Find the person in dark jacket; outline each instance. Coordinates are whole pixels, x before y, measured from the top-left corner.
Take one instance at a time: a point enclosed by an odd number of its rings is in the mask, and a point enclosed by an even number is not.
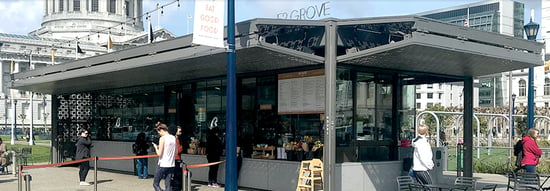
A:
[[[136,156],[143,156],[148,154],[149,145],[147,142],[146,138],[146,134],[144,132],[140,132],[142,133],[139,133],[136,139],[133,147],[135,147],[135,152]],[[136,167],[138,179],[146,179],[148,176],[148,158],[139,158],[137,159],[136,160]]]
[[[90,151],[92,144],[88,129],[84,129],[80,131],[80,136],[76,144],[76,160],[90,158]],[[80,183],[81,186],[88,186],[91,184],[85,181],[87,175],[90,167],[89,162],[90,161],[85,161],[80,163],[79,175]]]
[[[214,127],[209,130],[207,137],[206,150],[206,151],[208,163],[219,162],[220,160],[221,155],[223,151],[223,146],[221,141],[219,137],[219,129],[218,127]],[[217,182],[217,176],[218,172],[219,164],[217,164],[209,166],[208,181],[208,186],[211,187],[220,187],[220,186]]]
[[[539,130],[535,128],[532,128],[528,130],[527,136],[523,137],[522,141],[523,143],[523,158],[521,164],[524,168],[525,169],[525,173],[536,173],[536,166],[539,162],[539,158],[541,157],[542,153],[541,149],[537,146],[536,139],[537,139],[539,134]]]

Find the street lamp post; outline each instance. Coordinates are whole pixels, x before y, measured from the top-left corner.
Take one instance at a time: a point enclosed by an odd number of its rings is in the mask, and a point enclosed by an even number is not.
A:
[[[534,122],[534,111],[535,107],[534,100],[534,71],[533,66],[529,67],[528,80],[528,90],[527,107],[528,111],[527,112],[527,129],[533,128]],[[531,40],[536,41],[536,37],[539,29],[539,24],[533,22],[534,11],[532,9],[531,11],[531,18],[529,23],[524,26],[524,29],[528,40]]]
[[[514,136],[515,138],[514,122],[514,118],[513,116],[515,112],[514,109],[515,111],[515,104],[516,94],[512,94],[512,102],[510,118],[510,132],[513,140]]]

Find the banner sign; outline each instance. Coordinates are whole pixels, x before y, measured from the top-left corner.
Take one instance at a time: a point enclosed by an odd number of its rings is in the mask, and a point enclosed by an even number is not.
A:
[[[195,10],[193,38],[193,43],[203,45],[215,47],[224,48],[224,41],[223,37],[224,33],[224,0],[195,0]]]

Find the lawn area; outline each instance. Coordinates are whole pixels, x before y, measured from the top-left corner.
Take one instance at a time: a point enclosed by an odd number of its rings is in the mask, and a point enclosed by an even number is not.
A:
[[[10,145],[11,139],[12,138],[8,135],[1,135],[0,137],[1,137],[8,150],[21,150],[21,148],[32,148],[32,151],[31,156],[28,160],[28,164],[50,162],[50,146],[45,146],[50,144],[50,140],[37,140],[35,141],[36,145],[28,145],[28,143],[23,140],[23,141],[20,140],[16,141],[14,145]]]
[[[477,149],[473,149],[473,155],[474,171],[477,172],[493,173],[500,174],[512,167],[508,162],[508,149],[499,149],[495,148],[490,150],[486,149],[480,149],[480,154],[478,159],[477,156]],[[456,171],[457,167],[457,163],[456,148],[449,148],[447,153],[449,157],[448,160],[448,166],[447,170],[452,171]]]

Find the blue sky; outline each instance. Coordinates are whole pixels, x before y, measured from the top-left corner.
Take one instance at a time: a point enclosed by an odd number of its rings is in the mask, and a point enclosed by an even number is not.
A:
[[[479,2],[479,0],[235,0],[236,6],[236,22],[257,18],[277,18],[277,15],[284,15],[284,13],[289,13],[295,10],[313,10],[320,7],[324,4],[328,10],[324,12],[329,14],[315,19],[331,17],[343,19],[352,18],[406,15],[465,4]],[[39,28],[43,14],[43,0],[0,0],[0,13],[3,15],[0,18],[0,33],[20,34],[24,35],[31,31]],[[164,8],[164,13],[159,17],[157,13],[152,14],[153,27],[159,26],[167,29],[176,35],[179,36],[192,32],[193,20],[194,9],[194,0],[180,0],[180,7],[177,7],[177,3],[172,4]],[[535,22],[540,23],[541,0],[516,0],[525,4],[526,12],[526,21],[528,21],[529,11],[531,8],[535,9]],[[144,0],[143,11],[147,12],[155,9],[157,4],[166,5],[174,0]],[[307,14],[313,15],[311,11]]]

